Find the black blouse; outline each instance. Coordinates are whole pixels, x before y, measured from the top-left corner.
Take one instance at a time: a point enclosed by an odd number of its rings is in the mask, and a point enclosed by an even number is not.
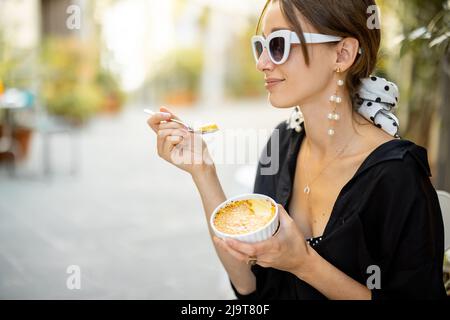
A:
[[[381,278],[381,289],[371,289],[373,299],[410,298],[445,298],[443,279],[444,236],[443,221],[437,194],[429,178],[431,174],[428,162],[426,149],[404,139],[395,139],[382,144],[367,157],[354,175],[340,191],[321,239],[311,239],[314,249],[326,260],[355,280],[365,285],[373,270],[368,271],[369,266],[375,265],[380,268]],[[254,192],[270,196],[285,208],[289,207],[296,167],[297,156],[306,131],[302,122],[300,133],[288,128],[285,121],[277,126],[278,137],[273,133],[264,150],[258,166]],[[230,281],[231,285],[238,299],[323,299],[327,298],[314,288],[291,273],[271,268],[264,268],[256,264],[251,270],[256,277],[256,291],[248,295],[240,295]],[[279,169],[274,175],[267,175],[261,171],[275,164],[277,154],[271,155],[271,142],[279,139]]]

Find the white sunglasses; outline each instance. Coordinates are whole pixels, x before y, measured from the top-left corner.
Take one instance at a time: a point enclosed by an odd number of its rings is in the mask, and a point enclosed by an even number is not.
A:
[[[266,38],[260,35],[253,36],[251,40],[254,57],[257,63],[265,48],[266,48],[270,59],[273,63],[279,65],[284,63],[288,59],[290,51],[291,44],[300,44],[301,42],[297,34],[290,30],[279,30],[272,33]],[[319,43],[338,42],[343,39],[342,37],[313,33],[303,33],[305,39],[305,43],[312,43],[310,44]],[[361,48],[358,52],[361,53]]]

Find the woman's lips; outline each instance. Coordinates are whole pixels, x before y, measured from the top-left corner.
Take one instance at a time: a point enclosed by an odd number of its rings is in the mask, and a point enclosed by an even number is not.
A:
[[[265,81],[265,85],[266,89],[268,89],[272,88],[278,84],[284,81],[284,79],[266,79]]]

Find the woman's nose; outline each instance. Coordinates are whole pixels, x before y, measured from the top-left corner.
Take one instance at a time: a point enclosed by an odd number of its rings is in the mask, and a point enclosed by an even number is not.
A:
[[[274,66],[275,66],[271,60],[268,54],[267,49],[264,48],[264,49],[259,58],[257,62],[257,69],[262,72],[266,70],[273,70]]]

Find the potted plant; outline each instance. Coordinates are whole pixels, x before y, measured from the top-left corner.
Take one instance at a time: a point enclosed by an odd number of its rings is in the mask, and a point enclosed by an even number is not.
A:
[[[105,99],[103,90],[97,79],[97,74],[99,66],[98,58],[99,54],[98,50],[95,45],[84,43],[77,39],[70,39],[50,38],[45,40],[42,55],[43,76],[42,89],[43,100],[49,113],[63,118],[68,122],[77,126],[82,125],[100,111]]]
[[[30,66],[27,63],[25,57],[30,54],[29,50],[19,49],[13,47],[7,42],[2,29],[0,27],[0,98],[4,95],[7,89],[13,87],[21,87],[25,88],[29,86],[28,80],[20,79],[16,75],[24,72],[24,70],[28,70]],[[20,123],[15,125],[12,133],[12,137],[19,147],[19,152],[13,156],[11,152],[3,152],[0,156],[0,160],[9,159],[13,158],[19,160],[26,158],[29,148],[32,135],[32,129]],[[2,137],[4,133],[3,123],[7,119],[4,119],[4,112],[0,112],[0,137]],[[20,95],[20,91],[16,92]],[[22,94],[26,94],[24,91]]]

